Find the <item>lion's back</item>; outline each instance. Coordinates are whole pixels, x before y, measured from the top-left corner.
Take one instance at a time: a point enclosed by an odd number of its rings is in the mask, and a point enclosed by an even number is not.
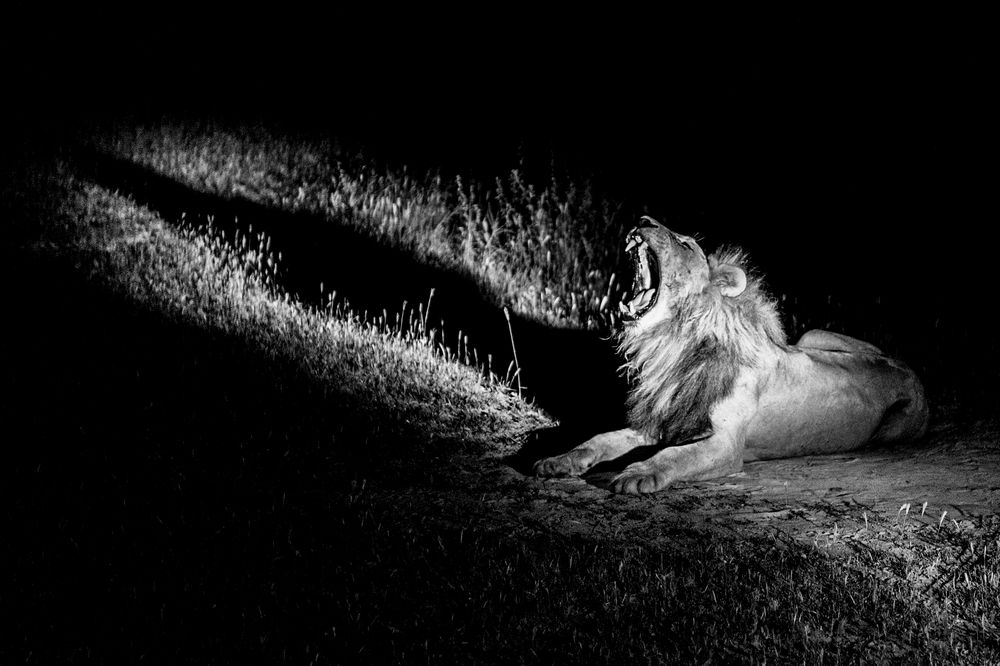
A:
[[[904,362],[886,354],[873,344],[848,336],[823,330],[810,330],[801,337],[795,347],[807,354],[821,367],[835,365],[845,368],[849,380],[853,383],[870,386],[873,406],[882,403],[886,405],[880,425],[872,437],[872,441],[884,442],[920,439],[926,432],[929,419],[929,410],[923,385],[916,373]]]
[[[800,337],[795,346],[801,349],[812,349],[830,351],[852,352],[856,353],[884,355],[881,349],[868,342],[842,334],[819,329],[813,329],[806,332]]]

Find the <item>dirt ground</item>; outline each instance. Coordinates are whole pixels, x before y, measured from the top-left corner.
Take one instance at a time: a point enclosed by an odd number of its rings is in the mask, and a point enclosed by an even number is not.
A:
[[[859,566],[872,564],[918,588],[928,589],[953,579],[985,545],[992,554],[1000,545],[1000,420],[983,420],[965,424],[943,423],[935,426],[923,442],[904,446],[870,448],[844,454],[747,463],[741,473],[715,480],[679,484],[655,495],[639,497],[616,495],[605,489],[614,473],[591,474],[583,478],[542,480],[525,475],[523,465],[510,465],[509,452],[461,465],[484,515],[506,516],[514,529],[547,531],[653,545],[664,540],[675,540],[691,530],[717,532],[720,537],[772,539],[777,544],[795,542],[810,545],[826,555],[856,559]]]

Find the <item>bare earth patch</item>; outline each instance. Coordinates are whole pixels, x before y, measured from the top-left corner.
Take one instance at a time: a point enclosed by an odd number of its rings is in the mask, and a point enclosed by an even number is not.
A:
[[[464,459],[459,485],[469,484],[471,493],[457,491],[446,500],[467,520],[472,514],[510,522],[512,529],[579,535],[647,545],[675,543],[692,530],[713,532],[722,538],[771,538],[778,544],[792,541],[814,546],[819,552],[877,568],[922,590],[930,590],[962,576],[963,568],[982,556],[982,546],[995,551],[1000,532],[1000,422],[978,421],[968,425],[944,424],[934,427],[924,442],[914,445],[864,449],[844,455],[814,456],[746,464],[741,473],[713,481],[681,483],[653,496],[619,496],[605,489],[615,473],[608,471],[579,478],[540,480],[511,469],[502,455]]]

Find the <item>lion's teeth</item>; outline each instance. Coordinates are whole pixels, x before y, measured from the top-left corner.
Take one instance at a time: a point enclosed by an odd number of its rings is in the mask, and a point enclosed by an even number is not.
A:
[[[628,309],[625,304],[625,303],[620,301],[619,304],[619,308],[620,312],[624,314],[628,314]]]
[[[637,247],[638,243],[635,237],[629,237],[627,241],[626,252],[630,252],[633,248]]]

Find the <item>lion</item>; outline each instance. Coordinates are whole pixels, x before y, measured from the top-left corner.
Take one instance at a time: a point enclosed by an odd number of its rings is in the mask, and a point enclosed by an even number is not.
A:
[[[615,493],[655,493],[678,481],[711,479],[740,471],[744,462],[848,451],[866,444],[919,440],[927,430],[928,408],[922,383],[911,369],[867,342],[824,330],[808,330],[795,345],[788,344],[775,304],[739,249],[723,248],[707,258],[695,239],[675,233],[648,216],[626,235],[626,251],[635,267],[631,298],[622,302],[623,326],[618,334],[618,349],[626,361],[623,367],[633,381],[628,400],[628,428],[597,435],[566,453],[537,461],[533,469],[539,477],[577,476],[601,462],[651,451],[650,457],[627,466],[610,484]]]

